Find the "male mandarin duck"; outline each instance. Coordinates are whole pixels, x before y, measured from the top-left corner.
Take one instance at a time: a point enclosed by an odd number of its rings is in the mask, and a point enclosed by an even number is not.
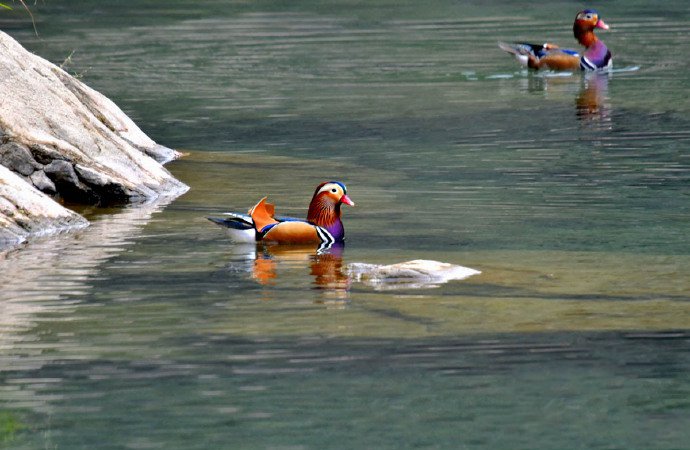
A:
[[[581,69],[587,71],[612,68],[612,55],[606,46],[594,33],[594,29],[598,28],[608,30],[609,26],[600,18],[598,12],[592,9],[586,9],[577,14],[573,27],[574,35],[578,42],[586,48],[582,55],[575,50],[560,48],[556,45],[548,43],[543,44],[515,43],[511,44],[500,42],[498,47],[514,55],[522,64],[532,69],[573,70]]]
[[[344,240],[344,229],[341,219],[341,204],[354,206],[354,202],[348,197],[346,186],[342,183],[335,180],[318,184],[309,206],[306,220],[287,217],[274,217],[275,211],[274,205],[266,202],[267,197],[263,198],[245,214],[232,212],[226,213],[227,218],[218,218],[208,217],[211,221],[227,228],[231,238],[236,242],[257,242],[261,241],[282,244],[320,244],[330,245]]]

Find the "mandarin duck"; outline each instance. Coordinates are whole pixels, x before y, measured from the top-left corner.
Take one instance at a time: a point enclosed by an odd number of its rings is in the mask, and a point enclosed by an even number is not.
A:
[[[610,69],[612,65],[612,55],[606,46],[594,33],[594,29],[598,28],[608,30],[609,26],[600,18],[598,12],[592,9],[586,9],[577,14],[573,27],[574,36],[581,45],[585,47],[585,51],[581,54],[575,50],[559,48],[557,45],[548,43],[541,44],[517,43],[507,43],[499,42],[499,47],[505,51],[515,55],[520,63],[532,69],[571,70],[581,69],[585,71],[592,71],[602,69]]]
[[[266,202],[267,197],[263,198],[245,214],[233,212],[224,213],[227,217],[222,218],[208,217],[211,221],[226,228],[232,240],[236,242],[265,242],[283,244],[311,244],[330,245],[344,241],[344,229],[341,219],[341,204],[354,206],[354,202],[348,197],[346,187],[343,183],[336,181],[323,182],[317,186],[309,206],[306,220],[289,217],[275,217],[275,205]]]

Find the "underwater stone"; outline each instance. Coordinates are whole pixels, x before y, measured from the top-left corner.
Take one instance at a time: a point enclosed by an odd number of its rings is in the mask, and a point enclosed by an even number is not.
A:
[[[452,280],[461,280],[481,273],[480,271],[467,267],[436,261],[419,259],[405,262],[387,265],[382,265],[363,263],[352,263],[348,265],[348,274],[355,281],[364,283],[380,290],[411,288],[425,288],[434,287]]]

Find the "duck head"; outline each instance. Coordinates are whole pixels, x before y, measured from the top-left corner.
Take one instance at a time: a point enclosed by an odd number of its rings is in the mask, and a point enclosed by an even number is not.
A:
[[[597,39],[593,31],[597,28],[608,30],[609,26],[600,18],[598,12],[593,9],[586,9],[577,14],[573,27],[574,34],[579,43],[586,47],[591,46]]]
[[[340,219],[341,215],[341,204],[352,206],[356,204],[348,197],[346,185],[337,181],[328,181],[317,186],[310,204],[307,216],[307,220],[315,225],[323,227],[329,230],[334,236],[339,235],[344,233]]]

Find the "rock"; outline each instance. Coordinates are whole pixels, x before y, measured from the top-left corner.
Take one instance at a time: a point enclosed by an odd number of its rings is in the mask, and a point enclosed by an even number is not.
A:
[[[19,243],[23,241],[30,235],[54,233],[72,228],[82,228],[88,225],[88,221],[77,214],[61,206],[50,198],[38,191],[19,176],[3,166],[0,166],[0,246]]]
[[[40,164],[35,161],[30,151],[26,146],[13,142],[9,142],[0,146],[0,164],[15,172],[25,176],[29,176],[36,170],[42,167]]]
[[[43,168],[44,172],[49,178],[55,182],[68,184],[79,185],[79,180],[74,169],[73,165],[66,161],[62,160],[54,160]]]
[[[81,202],[86,200],[103,204],[133,200],[152,199],[162,195],[179,195],[189,188],[174,178],[152,155],[162,161],[168,161],[180,154],[159,145],[145,135],[113,102],[53,64],[27,51],[7,34],[0,32],[0,127],[4,144],[23,145],[29,149],[35,163],[48,166],[54,161],[66,161],[72,165],[72,171],[62,162],[45,172],[55,184],[60,195],[67,200]],[[28,175],[29,166],[24,164],[20,173]],[[79,177],[80,173],[88,174],[85,178]],[[76,165],[83,169],[77,172]]]
[[[15,220],[9,214],[27,210],[26,220],[37,217],[36,225],[42,224],[52,229],[53,225],[41,219],[42,211],[32,211],[27,206],[38,206],[52,200],[47,196],[42,204],[35,197],[54,192],[65,201],[105,205],[147,201],[162,197],[175,197],[189,190],[187,186],[174,178],[161,164],[180,156],[178,152],[160,145],[149,138],[112,101],[84,84],[53,64],[29,52],[7,34],[0,32],[0,164],[21,177],[7,177],[8,182],[21,184],[12,187],[17,193],[14,211],[5,201],[0,217],[0,233],[14,235],[16,230],[13,226],[18,220],[26,225],[21,230],[35,232],[39,229],[22,218]],[[53,213],[81,226],[85,221],[75,220],[73,214],[54,202]],[[26,189],[34,189],[34,197],[26,193]],[[26,205],[21,202],[30,198],[35,200]],[[56,212],[62,208],[61,216]]]
[[[55,160],[44,167],[43,171],[53,183],[61,197],[65,198],[73,202],[84,203],[100,203],[103,196],[99,196],[89,185],[83,183],[75,170],[75,166],[68,162],[63,160]],[[126,195],[119,198],[109,197],[108,203],[122,202],[126,201]]]
[[[45,145],[33,143],[29,148],[35,160],[40,163],[45,165],[48,164],[54,160],[62,160],[71,161],[68,156],[62,154],[54,148]]]
[[[146,154],[160,163],[163,164],[178,158],[182,156],[181,153],[167,147],[157,144],[151,147],[143,147],[134,143],[131,143],[141,150]]]
[[[96,118],[110,130],[135,148],[161,163],[166,163],[181,156],[180,153],[156,143],[140,130],[138,126],[109,99],[58,68],[54,72],[63,83]]]
[[[380,290],[389,289],[434,287],[452,280],[461,280],[482,273],[477,270],[461,266],[430,260],[414,260],[406,262],[388,265],[380,265],[361,263],[352,263],[347,266],[348,274],[353,281],[362,282]]]
[[[54,184],[47,176],[42,170],[36,170],[29,178],[33,185],[39,190],[50,195],[54,194],[57,192]]]

